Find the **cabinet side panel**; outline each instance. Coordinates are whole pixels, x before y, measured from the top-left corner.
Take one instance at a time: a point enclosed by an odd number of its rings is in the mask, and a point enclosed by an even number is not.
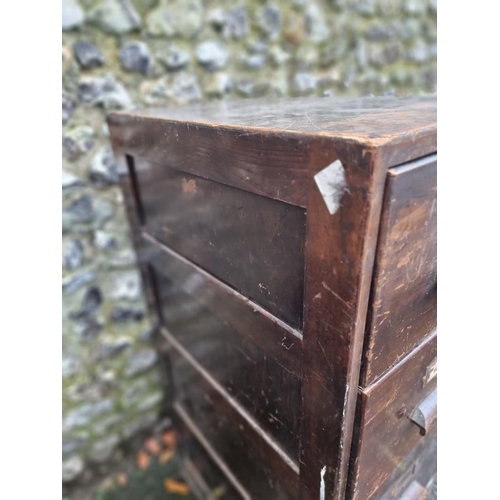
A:
[[[304,260],[305,209],[221,184],[168,167],[168,154],[165,163],[161,164],[135,157],[135,176],[137,180],[144,220],[144,229],[160,241],[260,305],[294,328],[302,329],[303,276]]]

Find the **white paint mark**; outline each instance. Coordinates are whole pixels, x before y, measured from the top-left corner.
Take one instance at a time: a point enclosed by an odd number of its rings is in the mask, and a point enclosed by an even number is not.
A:
[[[286,339],[286,335],[285,335],[282,340],[281,346],[282,345],[285,349],[290,350],[292,346],[293,348],[294,343],[292,343],[288,348],[284,343]]]
[[[325,482],[324,478],[326,471],[326,466],[325,466],[321,469],[320,476],[320,495],[319,500],[325,500]]]
[[[347,187],[345,176],[345,171],[340,160],[337,160],[329,165],[314,176],[315,181],[324,200],[330,214],[333,215],[339,208],[342,197]]]

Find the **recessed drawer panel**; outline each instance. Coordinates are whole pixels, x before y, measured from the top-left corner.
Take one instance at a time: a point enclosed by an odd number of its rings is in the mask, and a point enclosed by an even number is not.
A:
[[[172,281],[153,268],[163,322],[168,331],[200,366],[233,398],[252,416],[265,432],[269,433],[284,450],[298,461],[299,451],[299,433],[301,398],[301,380],[278,364],[272,357],[234,329],[229,323],[223,321],[200,303],[196,298],[195,289],[189,294],[173,284]],[[175,371],[180,374],[185,366],[174,362]],[[184,384],[179,390],[190,389]]]
[[[282,452],[276,452],[276,448],[255,424],[252,420],[244,417],[244,413],[222,393],[216,389],[194,368],[192,363],[174,347],[171,352],[171,360],[174,371],[175,397],[174,409],[178,415],[194,429],[200,441],[206,443],[207,448],[211,450],[226,464],[231,476],[250,494],[248,498],[263,499],[287,500],[297,498],[299,476],[298,466],[287,459]]]
[[[193,175],[139,158],[132,158],[139,207],[145,230],[160,241],[266,309],[271,313],[294,328],[302,329],[305,221],[305,210],[301,208]]]
[[[428,338],[410,354],[375,383],[367,388],[360,390],[359,431],[355,445],[357,452],[353,473],[353,498],[361,500],[376,498],[375,493],[388,477],[424,438],[435,431],[437,412],[437,333]]]

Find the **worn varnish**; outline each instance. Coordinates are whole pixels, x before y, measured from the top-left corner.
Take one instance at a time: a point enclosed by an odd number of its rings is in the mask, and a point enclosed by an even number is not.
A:
[[[360,390],[360,424],[357,450],[353,468],[353,498],[360,499],[376,498],[375,493],[393,471],[418,444],[423,439],[421,428],[411,418],[414,411],[423,405],[436,389],[437,377],[436,359],[437,355],[437,337],[435,333],[428,338],[401,362],[368,388]],[[431,397],[434,407],[427,410],[435,417],[428,422],[427,434],[431,433],[436,423],[435,419],[437,400]]]
[[[413,348],[425,337],[436,329],[437,285],[437,237],[437,204],[436,185],[437,155],[431,155],[390,170],[387,176],[387,180],[373,284],[374,291],[370,314],[370,328],[367,335],[367,344],[363,385],[369,385]]]
[[[141,196],[144,228],[146,232],[260,305],[295,328],[302,330],[303,274],[305,225],[306,219],[304,209],[259,196],[171,168],[137,158],[134,162],[135,173]]]
[[[144,272],[150,307],[157,311],[160,336],[169,353],[175,396],[172,409],[183,436],[183,467],[195,490],[202,498],[221,477],[227,482],[226,498],[325,500],[351,498],[424,498],[434,470],[436,364],[435,360],[436,230],[436,98],[385,98],[252,100],[212,103],[162,110],[110,113],[108,120],[138,254]]]

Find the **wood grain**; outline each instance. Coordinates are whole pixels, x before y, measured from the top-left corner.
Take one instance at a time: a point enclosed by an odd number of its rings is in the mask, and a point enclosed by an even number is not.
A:
[[[301,365],[302,335],[260,307],[173,251],[143,233],[143,240],[150,243],[141,250],[141,260],[147,262],[163,276],[167,278],[176,286],[192,296],[194,300],[209,311],[221,321],[231,326],[236,335],[242,335],[261,349],[287,371],[301,378]]]
[[[254,498],[275,498],[279,499],[298,498],[299,468],[266,433],[262,432],[259,426],[252,418],[192,357],[165,329],[161,332],[178,355],[172,357],[175,369],[175,381],[178,393],[177,398],[178,402],[199,430],[201,434],[205,435],[215,450],[225,462],[231,463],[234,474]],[[272,477],[280,478],[279,482]]]
[[[378,344],[370,329],[378,316],[371,305],[380,285],[374,286],[373,271],[390,249],[389,234],[405,216],[415,197],[420,207],[426,206],[429,181],[402,181],[415,166],[402,164],[436,153],[436,97],[419,98],[295,99],[211,103],[161,110],[110,113],[108,122],[136,237],[140,235],[141,263],[147,263],[167,281],[159,287],[155,306],[165,324],[172,327],[170,342],[181,355],[171,357],[177,400],[205,440],[206,448],[214,451],[252,499],[342,500],[355,491],[359,498],[377,497],[395,484],[400,495],[407,489],[412,495],[420,489],[401,479],[402,472],[384,457],[378,462],[369,451],[380,445],[375,436],[389,432],[382,422],[391,421],[392,401],[401,399],[396,382],[386,382],[392,366],[418,344],[434,337],[429,331],[390,346],[391,332]],[[429,438],[420,436],[418,426],[405,417],[411,431],[398,420],[385,442],[402,464]],[[394,314],[431,325],[423,308],[417,319],[418,299],[407,282],[404,297],[393,293]],[[425,388],[412,391],[423,398],[434,383],[435,366],[420,374],[422,358],[400,377],[408,388],[413,376],[427,380]],[[404,185],[399,201],[388,203],[381,219],[382,207],[397,185]],[[269,407],[277,408],[281,424],[264,421]],[[238,201],[245,203],[246,222],[234,217]],[[259,283],[271,282],[275,290],[266,301]],[[362,358],[364,366],[363,381],[376,381],[358,393]],[[205,318],[206,331],[191,315],[193,308]],[[223,227],[225,233],[214,242],[208,234]],[[126,157],[131,161],[137,175],[127,173]],[[421,216],[407,215],[417,230]],[[161,234],[160,220],[174,235]],[[225,254],[226,268],[213,264]],[[155,173],[150,179],[145,178],[145,165]],[[195,206],[206,207],[199,214],[189,211]],[[190,207],[189,195],[200,196]],[[202,248],[210,240],[215,249]],[[173,285],[181,292],[168,292]]]
[[[134,158],[137,183],[141,193],[145,231],[234,289],[266,309],[272,314],[297,329],[302,329],[303,278],[305,225],[305,213],[304,209],[253,194],[138,158]]]
[[[364,372],[361,385],[366,386],[372,383],[428,335],[436,329],[437,291],[437,201],[436,189],[437,155],[432,155],[390,170],[387,177],[374,277],[373,290],[369,314],[371,318],[364,356]]]
[[[437,376],[429,380],[426,376],[427,368],[435,363],[437,352],[437,335],[435,333],[425,340],[422,344],[376,382],[367,388],[360,390],[360,428],[354,466],[352,490],[354,499],[366,500],[371,497],[400,463],[422,439],[419,427],[411,421],[410,417],[416,407],[437,387]]]

